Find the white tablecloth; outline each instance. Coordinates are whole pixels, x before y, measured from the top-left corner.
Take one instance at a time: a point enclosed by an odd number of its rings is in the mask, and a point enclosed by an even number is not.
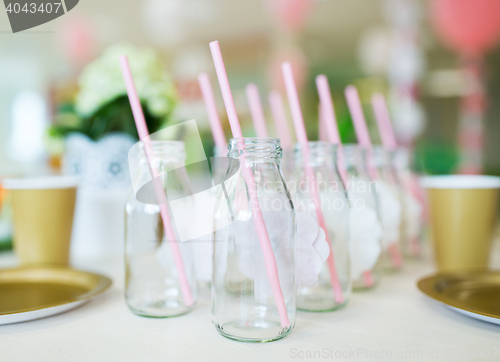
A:
[[[36,321],[0,326],[0,362],[27,361],[96,361],[243,361],[378,360],[459,361],[500,360],[500,327],[463,316],[427,298],[417,290],[416,281],[434,270],[429,261],[412,261],[407,263],[403,272],[387,276],[375,291],[356,293],[344,309],[329,313],[314,313],[298,312],[296,327],[288,337],[279,341],[262,344],[249,344],[232,341],[219,335],[211,324],[209,290],[203,290],[196,310],[184,316],[167,319],[153,319],[136,316],[128,310],[123,297],[124,289],[123,263],[121,259],[104,261],[78,262],[77,267],[107,275],[113,279],[114,285],[108,293],[70,312]],[[0,268],[14,264],[12,256],[0,256]]]

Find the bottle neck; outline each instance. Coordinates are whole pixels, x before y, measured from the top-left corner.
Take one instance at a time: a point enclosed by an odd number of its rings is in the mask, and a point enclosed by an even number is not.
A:
[[[346,167],[348,170],[353,168],[358,170],[365,171],[366,167],[366,149],[363,148],[356,144],[346,144],[343,146],[343,150]]]
[[[391,153],[385,149],[381,146],[374,146],[373,149],[373,158],[374,166],[378,168],[383,168],[387,167],[391,165]]]
[[[406,148],[397,148],[397,149],[393,151],[392,160],[393,158],[395,168],[401,170],[405,170],[410,168],[410,151]]]
[[[180,141],[150,141],[152,151],[152,155],[148,155],[150,161],[154,167],[159,167],[166,164],[179,165],[184,165],[185,163],[186,155],[184,142]],[[147,164],[146,156],[144,152],[144,146],[143,142],[139,142],[140,147],[137,148],[137,155],[140,160],[140,164],[145,165]]]
[[[305,151],[302,144],[296,144],[295,149],[295,163],[298,165],[303,165],[306,157],[308,158],[308,166],[315,167],[325,165],[334,165],[337,159],[337,146],[331,143],[322,141],[312,141],[308,143],[308,152],[303,152]]]
[[[282,156],[282,151],[279,139],[267,137],[243,137],[241,138],[236,138],[230,139],[228,148],[229,150],[227,156],[234,159],[246,158],[244,160],[255,162],[279,162]]]

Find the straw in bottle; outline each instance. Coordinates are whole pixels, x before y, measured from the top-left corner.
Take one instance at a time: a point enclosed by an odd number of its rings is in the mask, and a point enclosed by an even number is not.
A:
[[[154,155],[150,141],[150,138],[143,112],[126,56],[121,56],[120,59],[121,68],[134,118],[139,136],[144,145],[144,150],[153,182],[155,194],[160,207],[160,213],[165,231],[166,236],[166,240],[170,246],[171,250],[179,277],[179,281],[185,304],[188,306],[194,305],[194,301],[185,270],[180,249],[177,243],[177,239],[171,223],[165,192],[161,181],[159,177],[159,171],[154,165],[153,161]]]
[[[366,122],[357,90],[354,85],[349,85],[345,91],[349,109],[354,123],[355,129],[359,144],[367,150],[367,167],[370,174],[371,178],[375,180],[379,178],[378,173],[374,166],[373,159],[373,149]],[[402,263],[402,257],[397,244],[392,244],[389,249],[394,266],[400,266]]]
[[[321,205],[319,193],[313,169],[309,165],[309,146],[300,104],[298,95],[292,70],[290,63],[286,62],[282,64],[282,69],[289,102],[295,129],[298,142],[301,144],[304,160],[304,164],[307,177],[310,183],[311,195],[317,205]],[[336,268],[332,244],[327,231],[326,224],[321,208],[317,206],[316,210],[318,221],[321,227],[325,232],[327,240],[331,250],[327,260],[335,301],[338,303],[343,303],[344,299]]]
[[[339,172],[346,189],[348,186],[348,180],[342,144],[338,130],[329,84],[325,75],[320,75],[316,77],[316,83],[320,101],[320,108],[321,116],[327,132],[329,141],[332,143],[337,145],[338,149]],[[375,283],[371,271],[364,271],[363,276],[364,282],[366,286],[371,286]]]
[[[205,104],[213,137],[217,149],[222,153],[227,147],[227,142],[221,123],[218,112],[212,87],[209,76],[205,73],[201,73],[198,77],[199,84],[201,89]]]
[[[260,207],[255,187],[250,186],[255,185],[252,170],[245,166],[244,159],[242,163],[242,169],[243,175],[248,186],[250,200],[252,207],[255,227],[258,235],[261,248],[264,256],[266,272],[268,277],[276,304],[282,328],[289,327],[290,323],[287,312],[283,295],[279,281],[279,276],[276,261]],[[218,41],[214,41],[210,43],[210,47],[219,82],[230,124],[232,132],[234,138],[242,138],[242,133],[227,75]]]
[[[316,83],[320,101],[320,115],[324,125],[327,135],[329,141],[337,146],[338,151],[339,171],[340,175],[345,187],[347,188],[347,177],[346,168],[342,144],[339,133],[329,86],[327,78],[323,74],[316,77]]]
[[[389,114],[385,100],[383,95],[379,93],[375,93],[372,98],[372,105],[380,134],[384,148],[389,151],[394,151],[397,147],[397,145],[393,130],[390,119]]]

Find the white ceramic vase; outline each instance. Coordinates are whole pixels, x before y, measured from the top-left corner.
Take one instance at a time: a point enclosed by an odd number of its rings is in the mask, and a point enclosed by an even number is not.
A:
[[[66,140],[66,150],[63,162],[63,173],[80,178],[72,237],[71,254],[72,261],[88,258],[98,258],[119,257],[123,256],[124,224],[124,209],[130,184],[130,179],[128,163],[128,151],[136,141],[129,134],[119,133],[110,134],[95,142],[83,134],[75,133],[68,136]]]

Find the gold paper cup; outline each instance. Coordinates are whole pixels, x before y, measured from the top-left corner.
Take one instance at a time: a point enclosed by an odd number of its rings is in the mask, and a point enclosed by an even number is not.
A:
[[[49,265],[67,265],[69,261],[69,253],[77,187],[77,182],[75,178],[59,176],[19,179],[8,179],[2,180],[2,186],[11,194],[14,231],[14,250],[21,264],[26,265],[42,264]]]
[[[427,190],[431,233],[435,261],[440,271],[466,270],[475,270],[488,268],[490,254],[493,235],[496,224],[498,201],[500,185],[500,177],[475,175],[451,175],[449,176],[431,176],[422,178],[421,182],[423,187]]]

